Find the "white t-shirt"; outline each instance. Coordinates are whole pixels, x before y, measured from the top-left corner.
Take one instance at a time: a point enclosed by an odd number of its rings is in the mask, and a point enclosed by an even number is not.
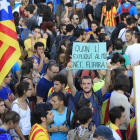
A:
[[[128,46],[126,50],[125,54],[128,55],[131,65],[132,66],[140,60],[140,44],[136,43],[135,44]]]
[[[128,29],[124,28],[122,29],[121,29],[119,33],[118,38],[121,38],[124,43],[126,40],[125,36],[126,32]]]
[[[21,125],[21,130],[23,135],[29,135],[29,133],[31,129],[31,117],[30,112],[31,114],[29,106],[27,104],[27,110],[23,110],[20,108],[19,107],[16,103],[18,103],[18,99],[16,99],[13,103],[12,107],[12,111],[13,111],[17,112],[20,116],[20,122],[19,122]]]

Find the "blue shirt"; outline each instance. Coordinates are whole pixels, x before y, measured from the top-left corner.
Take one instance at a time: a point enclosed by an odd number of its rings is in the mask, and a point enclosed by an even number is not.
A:
[[[54,82],[52,80],[51,82],[46,79],[44,77],[42,78],[41,79],[38,84],[37,87],[37,96],[44,98],[44,102],[46,102],[48,93],[50,88],[54,86]]]
[[[14,73],[20,70],[20,68],[17,62],[13,65],[12,70],[12,74],[16,74]]]
[[[9,131],[3,128],[0,128],[0,131],[6,131],[8,133],[4,133],[0,134],[0,140],[13,140],[12,136],[10,135]]]
[[[58,126],[63,125],[64,121],[65,123],[67,111],[67,107],[65,107],[65,111],[61,114],[58,114],[56,110],[53,109],[52,111],[55,116],[54,117],[54,126]],[[67,140],[67,132],[63,132],[57,131],[59,132],[55,132],[51,133],[50,137],[51,139],[52,140]],[[74,112],[71,112],[70,121],[72,121],[73,113]],[[68,125],[67,128],[69,128]]]
[[[3,100],[7,100],[8,99],[11,103],[12,101],[12,92],[9,86],[7,85],[6,87],[2,87],[2,89],[0,91],[0,96]]]
[[[43,60],[43,67],[41,73],[40,72],[41,75],[45,73],[45,62]],[[36,59],[38,64],[40,64],[40,58],[36,57],[38,56],[33,55],[32,57]]]
[[[76,111],[74,110],[76,109],[73,101],[71,100],[73,99],[71,94],[67,92],[66,91],[65,98],[66,100],[66,96],[69,94],[70,94],[69,101],[68,99],[68,104],[67,108],[72,111]],[[51,104],[49,102],[51,99],[51,97],[53,93],[51,93],[47,100],[47,104]]]
[[[97,128],[100,124],[100,116],[101,106],[97,105],[98,104],[94,101],[93,97],[93,93],[90,98],[86,98],[89,99],[91,101],[93,109],[93,113],[92,120],[95,121],[95,124]],[[95,92],[95,93],[97,96],[99,100],[101,105],[102,105],[102,104],[104,100],[104,96],[103,98],[101,89]],[[76,105],[76,107],[79,100],[81,92],[77,91],[75,97],[74,96],[74,101]]]
[[[134,16],[138,14],[138,12],[135,6],[133,5],[129,10],[129,12],[130,16]],[[126,8],[130,6],[132,4],[128,3],[123,3],[124,8]],[[118,11],[119,14],[121,14],[122,8],[121,4]]]

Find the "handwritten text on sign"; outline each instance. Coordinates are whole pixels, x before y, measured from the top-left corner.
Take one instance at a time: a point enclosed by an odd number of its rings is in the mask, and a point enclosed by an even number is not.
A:
[[[73,47],[72,54],[73,68],[71,69],[107,69],[106,64],[107,57],[106,50],[106,44],[105,42],[97,43],[88,43],[78,42],[74,42]]]

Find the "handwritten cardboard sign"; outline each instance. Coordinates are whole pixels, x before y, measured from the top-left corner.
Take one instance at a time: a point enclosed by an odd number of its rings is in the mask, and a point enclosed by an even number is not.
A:
[[[107,69],[106,63],[107,59],[106,48],[106,44],[105,42],[97,43],[90,43],[78,42],[74,42],[73,47],[72,54],[73,68],[71,69],[81,69],[81,70],[85,69],[90,70],[90,69],[95,70]]]

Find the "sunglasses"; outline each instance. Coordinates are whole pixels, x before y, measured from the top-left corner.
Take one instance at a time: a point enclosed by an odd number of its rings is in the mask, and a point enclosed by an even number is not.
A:
[[[79,20],[79,18],[75,18],[74,20]]]

